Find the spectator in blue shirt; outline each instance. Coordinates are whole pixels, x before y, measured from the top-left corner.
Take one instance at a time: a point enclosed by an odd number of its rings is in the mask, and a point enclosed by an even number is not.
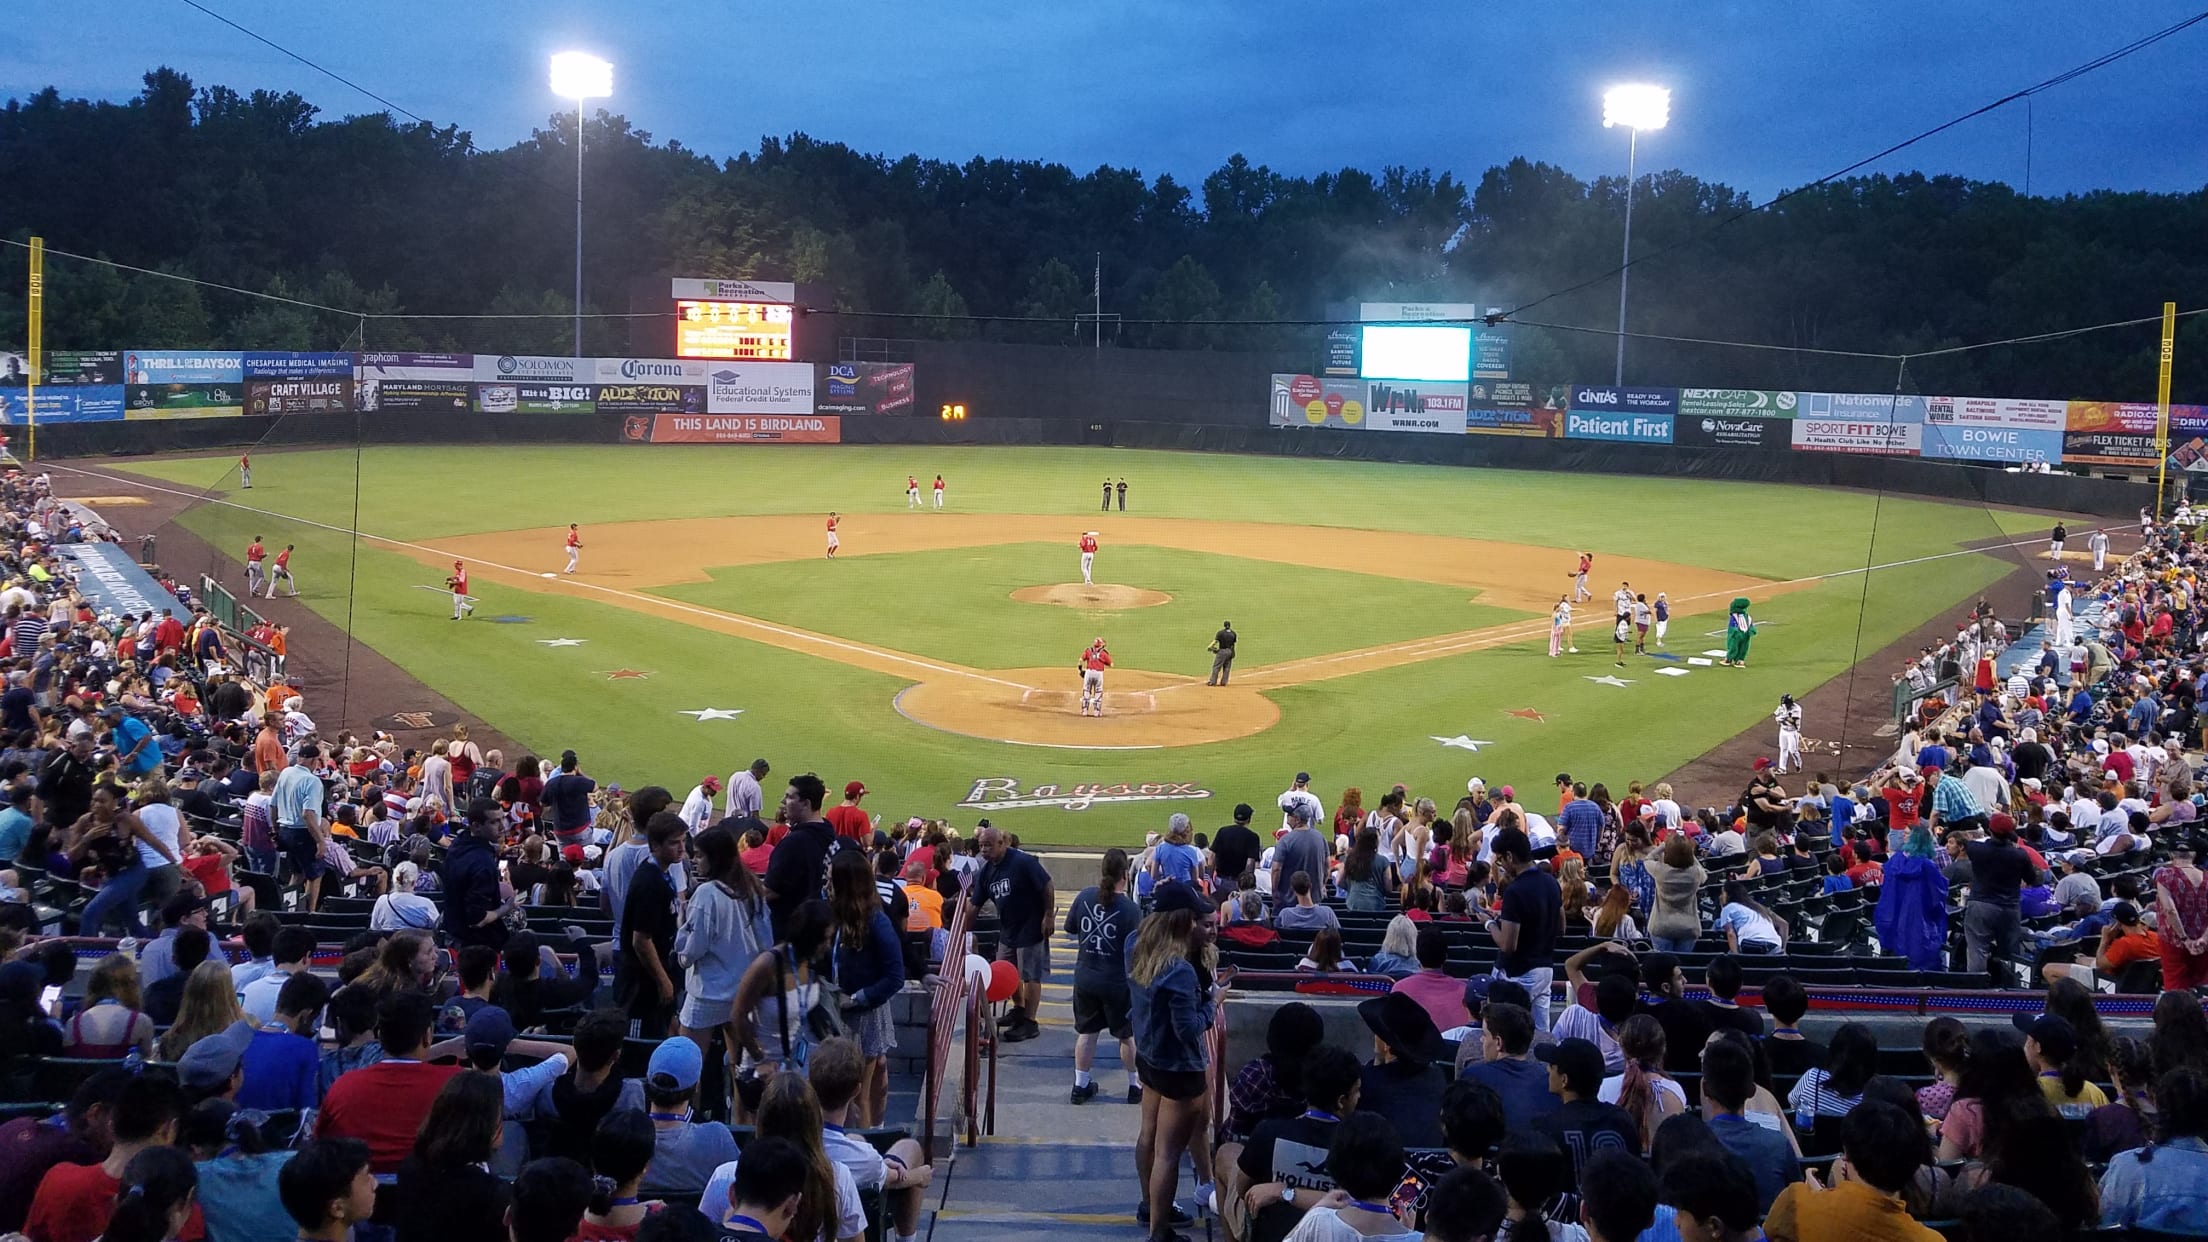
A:
[[[2155,1091],[2157,1143],[2115,1155],[2099,1185],[2103,1228],[2129,1228],[2198,1236],[2208,1235],[2208,1076],[2194,1068],[2179,1068],[2162,1075]]]
[[[1591,867],[1597,861],[1596,854],[1604,819],[1602,809],[1587,797],[1586,785],[1574,783],[1573,789],[1574,799],[1558,812],[1558,826],[1565,835],[1572,849],[1588,859]]]
[[[2081,684],[2070,701],[2068,712],[2072,723],[2079,725],[2087,724],[2091,718],[2094,706],[2094,701],[2088,689]]]
[[[120,770],[133,777],[149,775],[158,770],[162,762],[162,754],[149,726],[125,712],[120,705],[110,705],[104,711],[112,729],[112,743]]]
[[[27,811],[35,792],[29,783],[16,784],[9,790],[7,808],[0,811],[0,865],[14,864],[26,846],[34,823]]]
[[[1788,1185],[1802,1180],[1801,1164],[1783,1133],[1745,1118],[1744,1107],[1756,1090],[1752,1055],[1735,1037],[1710,1042],[1702,1054],[1701,1100],[1707,1124],[1720,1143],[1745,1163],[1754,1179],[1758,1214],[1768,1212],[1772,1203]]]
[[[1942,737],[1937,731],[1927,735],[1926,744],[1917,752],[1916,765],[1920,771],[1929,770],[1945,770],[1952,760],[1952,752],[1942,742]]]
[[[277,1011],[272,1021],[257,1026],[243,1054],[243,1080],[235,1099],[239,1107],[266,1111],[314,1109],[318,1104],[321,1052],[314,1036],[329,992],[327,981],[309,971],[288,975],[277,997]]]

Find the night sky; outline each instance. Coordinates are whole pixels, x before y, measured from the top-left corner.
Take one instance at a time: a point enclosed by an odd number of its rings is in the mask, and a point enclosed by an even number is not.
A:
[[[1602,88],[1629,79],[1673,88],[1673,125],[1643,142],[1643,168],[1677,168],[1766,197],[2189,15],[2198,3],[2016,0],[1906,4],[1888,0],[1499,4],[1460,0],[1244,0],[885,3],[878,0],[673,4],[569,0],[375,0],[350,6],[282,0],[204,0],[211,7],[419,114],[469,130],[482,147],[510,145],[562,106],[545,85],[548,55],[575,47],[615,62],[614,109],[659,139],[724,158],[794,130],[892,156],[1046,158],[1085,172],[1104,162],[1195,181],[1236,152],[1289,174],[1399,164],[1477,174],[1515,155],[1550,161],[1588,177],[1623,171],[1625,137],[1599,125]],[[174,0],[14,0],[0,51],[0,96],[17,97],[52,84],[67,95],[128,99],[146,70],[167,63],[204,85],[295,90],[335,117],[381,106]],[[2198,123],[2208,78],[2208,23],[2034,101],[2031,190],[2045,195],[2103,188],[2188,191],[2208,179],[2208,127]],[[1883,161],[1877,171],[1921,170],[2023,183],[2027,123],[2020,103]]]

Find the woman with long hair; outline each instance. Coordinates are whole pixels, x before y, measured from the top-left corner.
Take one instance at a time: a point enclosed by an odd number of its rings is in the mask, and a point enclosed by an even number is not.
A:
[[[2156,1001],[2151,1014],[2153,1031],[2148,1042],[2156,1078],[2180,1068],[2192,1068],[2208,1075],[2208,1015],[2196,993],[2188,991],[2165,991]]]
[[[1592,900],[1592,891],[1587,879],[1587,866],[1583,858],[1575,857],[1562,862],[1557,871],[1557,881],[1561,891],[1563,919],[1567,922],[1583,921],[1589,917],[1588,907]]]
[[[1861,1102],[1865,1085],[1877,1072],[1877,1048],[1875,1036],[1867,1025],[1850,1022],[1837,1029],[1829,1042],[1823,1066],[1807,1069],[1789,1094],[1789,1102],[1798,1118],[1809,1118],[1812,1125],[1817,1118],[1844,1116]]]
[[[1354,838],[1365,825],[1365,812],[1363,806],[1360,787],[1351,786],[1344,789],[1341,800],[1333,818],[1333,835],[1335,839]]]
[[[104,874],[103,882],[79,918],[80,935],[99,935],[112,916],[132,936],[142,936],[145,930],[136,913],[154,876],[147,860],[149,855],[169,866],[181,863],[181,855],[151,831],[138,815],[127,809],[121,789],[104,780],[94,786],[89,810],[71,829],[67,851],[69,860],[80,868],[97,866]]]
[[[1907,958],[1912,970],[1942,970],[1947,946],[1949,882],[1941,866],[1930,830],[1921,822],[1911,826],[1900,850],[1885,863],[1873,919],[1882,949]]]
[[[1708,874],[1696,859],[1692,843],[1683,833],[1668,835],[1659,850],[1643,861],[1654,884],[1653,903],[1649,909],[1647,932],[1657,951],[1677,954],[1693,951],[1702,931],[1698,893]]]
[[[131,1158],[121,1178],[122,1185],[101,1236],[102,1242],[173,1242],[183,1234],[192,1218],[198,1190],[198,1170],[187,1153],[174,1146],[150,1146]]]
[[[2089,1114],[2081,1146],[2085,1158],[2104,1165],[2117,1153],[2145,1145],[2156,1121],[2155,1083],[2150,1050],[2145,1042],[2127,1036],[2114,1039],[2108,1062],[2108,1072],[2115,1088],[2114,1099]]]
[[[201,1038],[227,1029],[247,1018],[238,1000],[230,966],[221,958],[211,957],[195,967],[185,982],[175,1021],[159,1042],[161,1058],[167,1061],[178,1061],[190,1046]]]
[[[1342,884],[1346,908],[1353,911],[1382,912],[1388,908],[1388,899],[1394,888],[1395,874],[1379,857],[1379,840],[1377,832],[1371,828],[1359,827],[1354,832],[1353,843],[1342,865]]]
[[[1980,1161],[1958,1172],[1932,1210],[1943,1216],[1956,1216],[1973,1193],[1987,1185],[2002,1184],[2027,1191],[2051,1209],[2066,1231],[2077,1231],[2099,1216],[2099,1193],[2096,1181],[2079,1155],[2063,1121],[2045,1101],[2022,1100],[1987,1112]]]
[[[731,1013],[734,1037],[744,1059],[736,1081],[736,1115],[746,1121],[757,1108],[762,1087],[784,1067],[803,1071],[810,1044],[806,1015],[820,997],[827,974],[819,962],[831,939],[833,916],[827,902],[815,898],[800,905],[785,927],[784,938],[753,957],[739,982]]]
[[[1605,782],[1596,782],[1590,786],[1587,797],[1603,815],[1603,823],[1598,832],[1594,861],[1613,858],[1628,822],[1622,818]]]
[[[859,1097],[863,1126],[879,1125],[885,1109],[888,1091],[887,1053],[897,1046],[893,1016],[887,1003],[903,986],[905,975],[901,938],[882,907],[865,854],[855,849],[836,854],[828,869],[833,926],[832,967],[835,980],[845,994],[844,1015],[867,1060],[867,1082]]]
[[[638,1189],[655,1153],[656,1135],[652,1122],[641,1109],[616,1109],[602,1118],[592,1135],[590,1150],[594,1193],[574,1236],[574,1242],[631,1242],[649,1209],[639,1198]]]
[[[142,996],[136,961],[129,954],[113,953],[102,959],[89,978],[82,1007],[65,1024],[63,1032],[64,1055],[77,1058],[122,1059],[135,1049],[145,1061],[154,1059],[154,1023],[142,1010]]]
[[[1654,849],[1647,823],[1636,822],[1625,827],[1610,855],[1611,884],[1626,888],[1632,897],[1632,910],[1637,916],[1645,917],[1653,905],[1655,897],[1655,881],[1647,862]]]
[[[729,1081],[734,1082],[740,1047],[733,1034],[732,1009],[739,983],[748,965],[772,940],[764,892],[756,876],[741,862],[735,835],[726,825],[717,825],[697,835],[691,843],[698,867],[674,942],[675,955],[684,972],[684,999],[673,1034],[690,1037],[709,1056],[716,1036],[721,1037]]]
[[[394,1223],[396,1242],[434,1242],[447,1238],[503,1238],[512,1195],[508,1184],[488,1170],[501,1144],[504,1113],[504,1093],[498,1075],[464,1071],[447,1080],[433,1102],[410,1152],[398,1170],[394,1197],[397,1207]]]
[[[1756,901],[1743,881],[1727,880],[1723,888],[1724,904],[1713,927],[1725,932],[1731,952],[1736,954],[1773,955],[1783,953],[1787,931],[1784,921]]]
[[[277,1145],[289,1137],[285,1134],[264,1135],[259,1114],[240,1109],[230,1100],[214,1096],[195,1105],[179,1122],[177,1146],[188,1151],[200,1170],[199,1204],[210,1239],[288,1237],[297,1230],[281,1201],[279,1178],[283,1166],[294,1153]]]
[[[1939,1127],[1939,1143],[1936,1158],[1941,1163],[1981,1157],[1989,1116],[1996,1111],[2049,1107],[2022,1048],[2006,1031],[1982,1028],[1971,1036],[1969,1056],[1947,1115]]]
[[[1625,885],[1613,883],[1605,892],[1602,900],[1590,917],[1590,931],[1595,938],[1622,941],[1632,941],[1640,938],[1640,931],[1632,915],[1633,895]]]
[[[1416,973],[1420,966],[1416,958],[1417,922],[1403,915],[1398,915],[1391,919],[1385,930],[1381,947],[1366,964],[1371,972],[1400,978]]]
[[[1394,852],[1399,869],[1415,864],[1423,865],[1428,862],[1432,844],[1432,828],[1438,813],[1432,799],[1420,798],[1413,803],[1410,818],[1402,823],[1395,836]]]
[[[2114,1155],[2101,1181],[2102,1227],[2170,1229],[2175,1221],[2197,1228],[2202,1152],[2208,1149],[2208,1075],[2187,1066],[2163,1075],[2157,1080],[2155,1141],[2143,1147]]]
[[[2112,1055],[2112,1039],[2095,1006],[2092,995],[2083,984],[2073,978],[2065,977],[2049,983],[2046,1012],[2068,1021],[2076,1037],[2076,1053],[2065,1068],[2066,1074],[2074,1067],[2077,1078],[2077,1086],[2066,1082],[2066,1090],[2075,1095],[2083,1083],[2100,1081],[2107,1070]]]
[[[765,1086],[755,1133],[760,1137],[778,1137],[793,1143],[805,1157],[809,1172],[792,1224],[785,1236],[798,1242],[811,1242],[815,1239],[849,1242],[865,1234],[864,1209],[849,1171],[828,1157],[823,1144],[824,1122],[818,1099],[804,1074],[778,1074]]]
[[[1169,886],[1138,930],[1129,961],[1130,1000],[1143,1096],[1140,1134],[1136,1146],[1136,1171],[1145,1196],[1138,1220],[1149,1228],[1152,1239],[1181,1240],[1171,1227],[1180,1156],[1187,1150],[1195,1157],[1200,1177],[1211,1167],[1204,1132],[1209,1051],[1206,1036],[1214,1017],[1208,982],[1216,968],[1216,949],[1210,931],[1211,902],[1184,886]],[[1199,1183],[1199,1201],[1209,1196],[1212,1187]]]
[[[375,963],[350,986],[363,988],[380,1000],[397,991],[416,990],[433,992],[443,958],[434,941],[427,933],[409,930],[395,933],[386,939],[378,949]]]
[[[1415,911],[1428,916],[1435,914],[1440,909],[1440,890],[1430,882],[1426,859],[1411,860],[1409,873],[1402,886],[1399,895],[1403,910],[1410,916]]]
[[[1656,1130],[1667,1118],[1685,1113],[1688,1106],[1684,1088],[1662,1072],[1667,1047],[1666,1036],[1660,1023],[1649,1014],[1634,1014],[1619,1028],[1617,1039],[1625,1063],[1622,1074],[1605,1078],[1598,1094],[1601,1101],[1616,1104],[1634,1118],[1639,1133],[1641,1154],[1649,1153]]]
[[[1341,971],[1356,972],[1357,964],[1352,960],[1345,959],[1343,942],[1339,927],[1322,927],[1315,933],[1310,949],[1294,968],[1298,971],[1325,974]]]
[[[1922,1038],[1922,1050],[1934,1072],[1934,1082],[1916,1090],[1915,1096],[1920,1113],[1933,1121],[1944,1120],[1953,1102],[1969,1055],[1969,1031],[1958,1019],[1943,1015],[1932,1019],[1926,1026]]]

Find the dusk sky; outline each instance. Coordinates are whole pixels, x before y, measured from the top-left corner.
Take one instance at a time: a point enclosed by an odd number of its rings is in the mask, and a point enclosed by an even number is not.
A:
[[[1550,161],[1588,177],[1623,171],[1626,138],[1599,125],[1602,88],[1632,79],[1671,86],[1673,125],[1643,143],[1643,168],[1676,168],[1765,197],[2190,15],[2192,3],[2017,0],[1904,4],[1889,0],[1491,4],[1460,0],[1053,3],[824,0],[795,5],[582,3],[573,0],[378,0],[349,6],[280,0],[204,0],[212,8],[419,114],[470,130],[481,147],[510,145],[561,105],[546,87],[547,56],[573,47],[615,62],[614,109],[660,139],[725,158],[792,130],[894,156],[1042,158],[1086,171],[1104,162],[1195,181],[1236,152],[1289,174],[1399,164],[1453,170],[1469,179],[1514,155]],[[15,0],[0,52],[0,96],[18,97],[52,84],[68,95],[128,99],[146,70],[167,63],[204,85],[295,90],[335,117],[381,106],[174,0]],[[2190,190],[2208,181],[2208,128],[2198,123],[2208,83],[2208,23],[2034,101],[2031,190],[2042,195],[2100,188]],[[2023,183],[2026,151],[2024,107],[2016,103],[1878,165]]]

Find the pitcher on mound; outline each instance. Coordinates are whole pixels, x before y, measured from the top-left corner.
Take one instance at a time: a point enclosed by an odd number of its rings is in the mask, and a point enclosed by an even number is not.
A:
[[[1084,533],[1079,542],[1081,572],[1084,585],[1092,585],[1092,571],[1094,558],[1099,546],[1096,531],[1089,531]]]
[[[1111,666],[1112,660],[1103,638],[1099,636],[1082,655],[1079,664],[1082,680],[1081,715],[1101,717],[1103,713],[1104,693],[1103,670]]]

